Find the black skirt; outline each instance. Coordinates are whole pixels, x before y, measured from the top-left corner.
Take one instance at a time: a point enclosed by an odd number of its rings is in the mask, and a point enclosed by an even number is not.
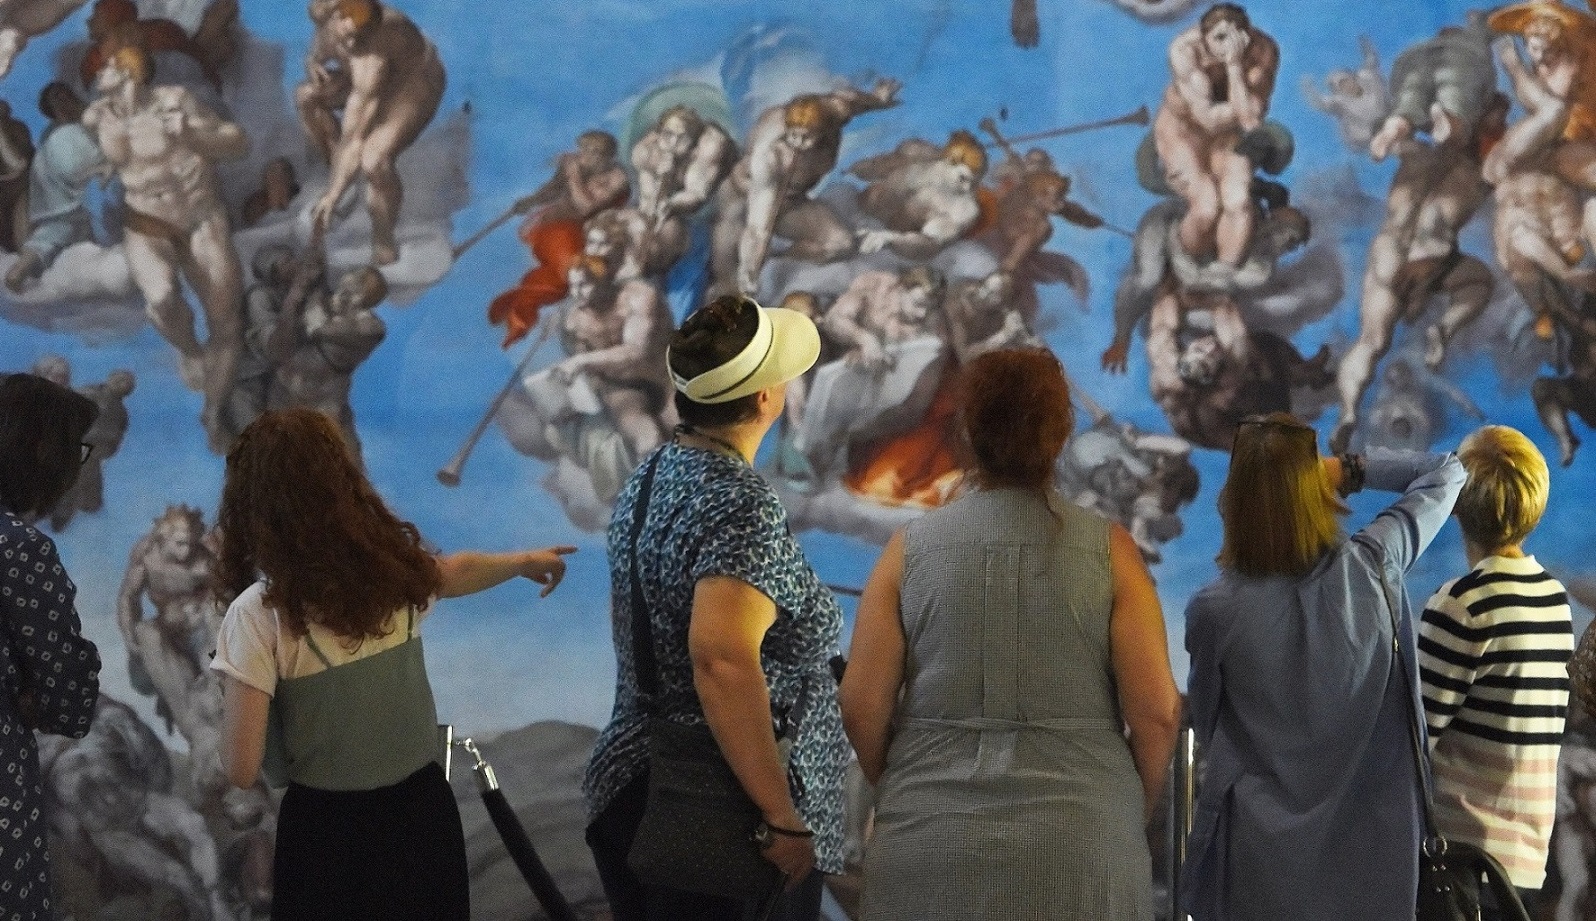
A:
[[[295,784],[289,786],[282,801],[275,845],[273,921],[364,921],[377,918],[387,921],[469,921],[469,882],[461,821],[453,793],[439,766],[433,762],[393,786],[367,791],[327,791]]]

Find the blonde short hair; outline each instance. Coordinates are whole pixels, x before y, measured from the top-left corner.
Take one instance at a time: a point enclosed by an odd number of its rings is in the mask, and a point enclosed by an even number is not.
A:
[[[1545,511],[1549,493],[1549,469],[1543,455],[1529,439],[1516,429],[1501,425],[1488,425],[1466,437],[1459,448],[1459,457],[1468,473],[1468,479],[1454,508],[1464,535],[1472,544],[1486,550],[1518,545],[1534,530]]]
[[[1227,480],[1219,496],[1219,509],[1223,525],[1223,545],[1217,563],[1249,577],[1303,576],[1343,539],[1337,516],[1347,511],[1326,474],[1317,447],[1315,430],[1285,412],[1244,419],[1237,429]]]

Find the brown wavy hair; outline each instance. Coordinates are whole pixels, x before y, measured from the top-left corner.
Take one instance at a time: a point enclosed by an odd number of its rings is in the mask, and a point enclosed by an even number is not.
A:
[[[966,366],[960,378],[960,417],[965,433],[972,471],[977,481],[985,487],[1012,486],[1038,489],[1052,484],[1056,460],[1075,425],[1069,387],[1061,363],[1051,351],[1041,348],[1016,348],[990,351],[977,357]]]
[[[217,524],[221,537],[212,593],[225,606],[261,576],[266,580],[265,600],[302,636],[308,623],[316,623],[352,642],[387,635],[393,612],[410,606],[423,607],[439,592],[441,578],[438,566],[413,524],[397,518],[381,499],[351,456],[337,427],[327,416],[306,408],[269,411],[247,426],[228,453]]]

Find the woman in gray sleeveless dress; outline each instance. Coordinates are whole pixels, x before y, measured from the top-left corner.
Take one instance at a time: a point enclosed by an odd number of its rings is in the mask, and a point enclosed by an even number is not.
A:
[[[1170,669],[1162,614],[1145,563],[1126,529],[1063,501],[1051,488],[1055,460],[1073,426],[1068,387],[1057,359],[1044,349],[989,352],[972,362],[964,373],[960,415],[972,457],[969,473],[978,489],[908,526],[888,543],[861,600],[842,697],[845,724],[866,777],[878,785],[874,835],[866,851],[863,915],[869,921],[948,919],[1153,919],[1150,860],[1144,833],[1146,815],[1163,784],[1179,723],[1180,699]]]

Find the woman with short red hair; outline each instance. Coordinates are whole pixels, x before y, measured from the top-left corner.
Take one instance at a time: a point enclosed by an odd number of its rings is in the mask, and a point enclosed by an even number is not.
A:
[[[1162,613],[1142,555],[1127,530],[1064,500],[1053,488],[1055,462],[1074,426],[1069,389],[1058,360],[1043,348],[993,351],[970,362],[963,374],[958,418],[968,447],[972,491],[906,527],[890,540],[863,593],[841,693],[844,722],[866,777],[878,786],[874,837],[866,853],[863,916],[871,921],[1040,917],[1152,920],[1151,865],[1143,825],[1163,785],[1180,718],[1180,699],[1171,673]]]

